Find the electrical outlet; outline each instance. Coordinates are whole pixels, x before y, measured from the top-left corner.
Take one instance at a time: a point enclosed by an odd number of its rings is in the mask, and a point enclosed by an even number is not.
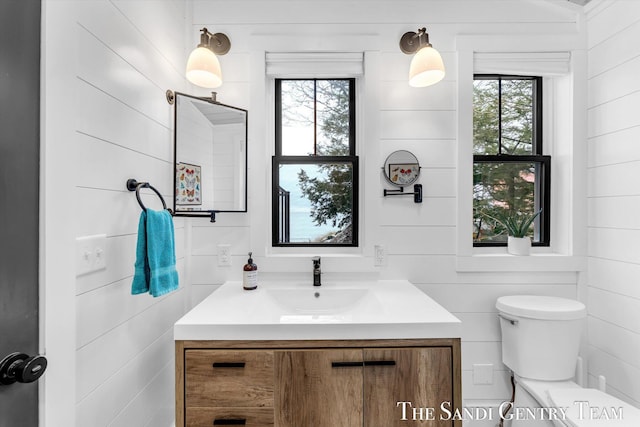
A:
[[[377,266],[384,266],[385,264],[386,256],[385,249],[383,245],[375,245],[374,250],[374,265]]]
[[[107,239],[106,234],[78,237],[77,237],[76,240],[76,275],[79,276],[106,269],[107,265],[107,251],[106,247]]]
[[[220,244],[217,246],[218,262],[218,266],[231,266],[231,248],[229,244]]]

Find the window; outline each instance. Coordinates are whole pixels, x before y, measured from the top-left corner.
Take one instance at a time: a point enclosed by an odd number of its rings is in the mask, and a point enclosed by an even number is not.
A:
[[[272,246],[358,246],[358,159],[355,153],[355,79],[275,79],[275,154],[272,161]]]
[[[497,219],[520,217],[540,212],[527,232],[536,246],[549,246],[550,198],[550,156],[543,155],[542,132],[542,78],[500,75],[475,75],[473,95],[473,133],[474,137],[473,194],[474,246],[506,246],[507,232]]]

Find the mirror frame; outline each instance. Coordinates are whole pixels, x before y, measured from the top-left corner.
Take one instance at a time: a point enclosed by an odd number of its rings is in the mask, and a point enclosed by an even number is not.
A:
[[[167,97],[170,103],[172,103],[174,108],[174,127],[173,132],[174,136],[173,175],[173,180],[172,184],[173,190],[173,216],[194,217],[209,217],[211,222],[216,222],[216,213],[246,213],[248,206],[248,110],[241,108],[221,103],[215,100],[215,94],[211,97],[200,97],[176,91],[172,93],[173,100],[169,100],[169,94]],[[176,181],[177,179],[177,167],[178,161],[177,157],[178,145],[178,108],[177,99],[180,96],[210,103],[219,106],[239,111],[245,113],[245,153],[244,160],[245,164],[244,173],[244,181],[245,185],[244,192],[244,210],[222,210],[214,209],[194,211],[178,210]]]
[[[397,187],[403,187],[408,186],[414,184],[419,179],[421,171],[421,167],[419,162],[416,156],[411,151],[405,150],[396,150],[389,154],[386,158],[384,163],[382,167],[383,173],[388,183]],[[405,183],[400,183],[392,181],[387,169],[389,164],[389,161],[393,155],[397,154],[402,152],[407,153],[413,157],[417,166],[417,173],[414,178],[414,179],[409,182]]]

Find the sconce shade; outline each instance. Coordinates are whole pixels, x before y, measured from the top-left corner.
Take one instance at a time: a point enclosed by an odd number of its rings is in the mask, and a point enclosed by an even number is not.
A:
[[[424,87],[432,85],[442,80],[445,75],[445,68],[441,56],[438,51],[429,45],[425,45],[414,56],[410,64],[409,77],[409,85],[413,87]]]
[[[219,60],[213,51],[206,47],[200,46],[193,50],[188,59],[186,71],[186,78],[195,85],[207,88],[216,88],[222,85],[222,75]]]

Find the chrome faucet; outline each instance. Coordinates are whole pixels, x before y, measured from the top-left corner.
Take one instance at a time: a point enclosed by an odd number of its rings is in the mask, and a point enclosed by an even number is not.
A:
[[[313,266],[313,286],[321,286],[321,259],[319,256],[312,258]]]

